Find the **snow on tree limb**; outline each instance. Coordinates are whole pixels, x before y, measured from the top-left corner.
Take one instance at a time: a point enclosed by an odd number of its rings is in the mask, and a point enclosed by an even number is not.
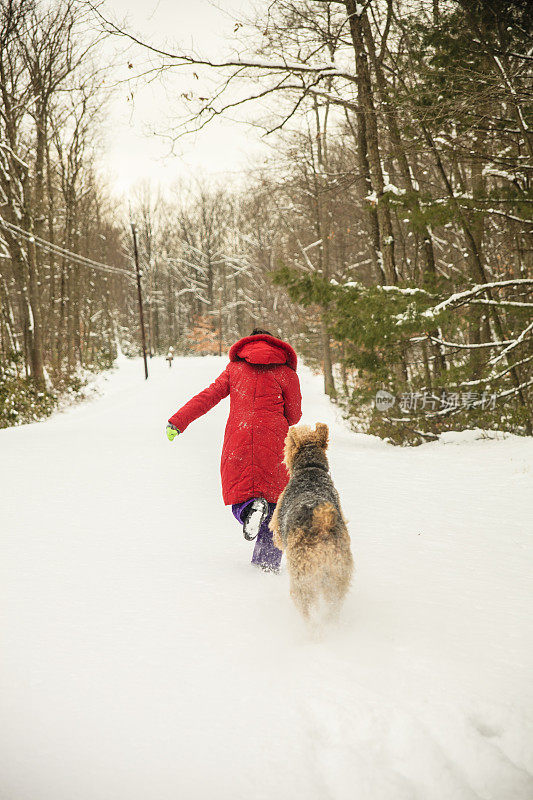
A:
[[[494,281],[489,283],[479,284],[465,291],[454,294],[434,307],[423,312],[422,316],[426,318],[434,318],[447,308],[457,305],[463,304],[477,295],[488,290],[504,288],[508,286],[533,286],[533,278],[523,278],[521,279],[513,279],[502,281]]]

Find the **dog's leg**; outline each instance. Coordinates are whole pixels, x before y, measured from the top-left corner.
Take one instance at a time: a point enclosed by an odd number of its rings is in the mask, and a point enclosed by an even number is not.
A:
[[[310,618],[311,600],[310,593],[306,591],[299,581],[291,581],[290,593],[294,603],[306,622],[309,622]]]
[[[324,598],[328,605],[328,617],[332,622],[337,621],[341,607],[349,589],[353,572],[353,561],[349,545],[349,538],[346,531],[344,540],[339,547],[330,553],[330,559],[327,572],[322,585],[322,590]]]
[[[273,534],[273,543],[278,549],[283,551],[284,547],[281,535],[279,524],[279,513],[281,506],[281,504],[285,490],[284,489],[279,497],[271,519],[269,523],[269,527]]]
[[[329,579],[323,586],[322,595],[326,604],[326,623],[334,623],[338,622],[341,607],[345,592],[344,592],[342,587],[337,583],[334,586]]]
[[[312,621],[312,613],[317,601],[317,594],[316,587],[308,576],[299,572],[295,565],[289,565],[290,583],[290,593],[293,601],[306,622],[309,623]]]

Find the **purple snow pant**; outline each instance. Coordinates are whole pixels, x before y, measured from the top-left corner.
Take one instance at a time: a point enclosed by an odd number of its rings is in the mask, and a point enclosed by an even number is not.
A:
[[[282,551],[277,548],[273,543],[273,535],[268,526],[276,505],[275,503],[268,503],[269,508],[269,512],[262,524],[258,535],[255,542],[255,546],[251,563],[277,571],[280,566],[282,555]],[[254,498],[243,502],[232,505],[232,511],[239,523],[243,524],[242,515],[246,508],[252,503]]]

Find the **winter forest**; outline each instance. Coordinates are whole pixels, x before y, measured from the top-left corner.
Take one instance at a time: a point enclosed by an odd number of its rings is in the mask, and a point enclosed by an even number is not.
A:
[[[532,246],[531,17],[527,0],[374,0],[364,3],[315,0],[277,0],[236,14],[222,54],[196,51],[166,31],[157,42],[129,26],[107,6],[78,0],[1,0],[0,33],[0,426],[6,427],[47,415],[65,394],[77,394],[88,372],[109,368],[118,351],[138,356],[141,342],[131,223],[137,231],[148,354],[219,354],[258,324],[292,341],[309,364],[322,371],[325,391],[357,430],[374,433],[394,443],[420,444],[446,431],[478,427],[531,435],[533,415]],[[173,149],[227,115],[265,142],[268,152],[231,180],[189,175],[165,191],[144,180],[118,201],[98,164],[110,99],[118,92],[134,94],[146,83],[171,81],[178,74],[181,88],[169,98],[169,117],[154,134],[168,138]],[[373,399],[380,388],[398,398],[392,409],[376,410]]]
[[[0,800],[533,800],[533,528],[533,46],[531,2],[517,0],[0,0]]]

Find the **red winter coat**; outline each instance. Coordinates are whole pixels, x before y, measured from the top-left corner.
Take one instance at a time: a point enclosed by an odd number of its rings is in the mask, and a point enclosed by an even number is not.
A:
[[[230,394],[230,412],[225,431],[221,460],[221,473],[223,498],[226,506],[260,496],[274,504],[288,481],[288,474],[282,460],[284,443],[289,426],[296,424],[301,417],[301,396],[299,382],[296,372],[297,360],[296,353],[290,345],[270,335],[258,334],[243,338],[232,346],[229,353],[230,362],[222,374],[207,388],[194,397],[170,418],[169,422],[183,432],[190,423],[208,411],[226,396]]]

